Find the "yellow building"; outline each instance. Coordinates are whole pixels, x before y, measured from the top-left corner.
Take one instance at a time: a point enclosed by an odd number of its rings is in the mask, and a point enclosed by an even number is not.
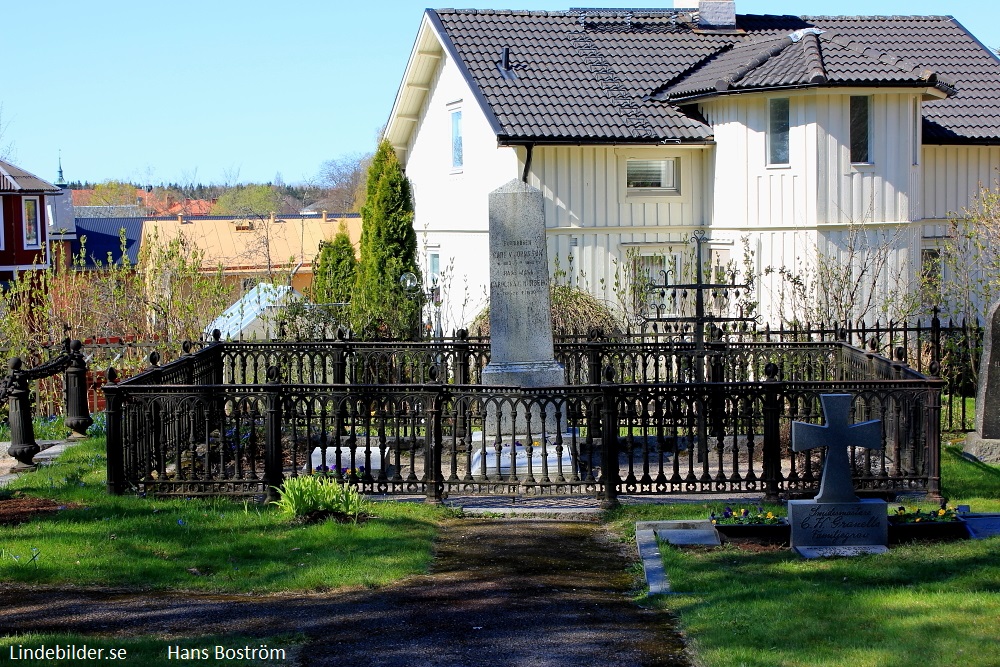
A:
[[[215,272],[221,267],[228,281],[242,293],[262,281],[290,286],[299,293],[307,293],[312,283],[314,262],[321,242],[332,240],[343,222],[346,226],[354,248],[360,247],[361,219],[358,214],[343,214],[332,218],[325,211],[316,215],[288,215],[251,218],[237,218],[222,216],[178,217],[174,219],[148,219],[143,222],[141,246],[145,248],[164,243],[181,236],[203,256],[202,265],[205,272]]]

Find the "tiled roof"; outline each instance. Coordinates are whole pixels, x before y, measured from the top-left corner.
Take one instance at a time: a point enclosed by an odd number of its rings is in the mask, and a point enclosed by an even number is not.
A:
[[[631,31],[625,28],[623,15],[584,16],[573,12],[524,12],[480,10],[430,10],[445,33],[496,116],[506,139],[658,141],[667,138],[695,141],[710,139],[712,132],[704,123],[672,107],[644,100],[647,94],[732,41],[732,36],[694,36],[689,26],[680,27],[670,15],[634,13]],[[505,77],[499,66],[502,47],[509,47],[510,66],[516,78]]]
[[[931,72],[899,58],[888,57],[871,51],[861,51],[855,41],[815,28],[806,28],[781,36],[769,35],[762,39],[745,41],[715,54],[690,73],[681,76],[676,82],[653,94],[653,99],[681,102],[719,94],[766,89],[813,86],[903,86],[924,88],[935,84],[946,94],[954,94],[954,89]]]
[[[44,180],[8,162],[0,160],[0,192],[58,192],[59,188]]]
[[[729,91],[763,90],[776,87],[837,85],[938,87],[952,96],[925,103],[924,139],[928,144],[1000,140],[1000,61],[951,17],[807,17],[738,15],[737,34],[698,33],[695,17],[683,10],[644,10],[543,12],[539,11],[428,10],[428,17],[445,40],[445,48],[458,57],[474,89],[494,115],[500,140],[512,143],[532,141],[701,141],[711,139],[712,131],[684,101],[716,90],[717,81],[729,80]],[[826,32],[791,42],[789,33],[813,27]],[[504,73],[500,65],[503,47],[508,47],[510,70]],[[672,103],[649,98],[654,93]]]

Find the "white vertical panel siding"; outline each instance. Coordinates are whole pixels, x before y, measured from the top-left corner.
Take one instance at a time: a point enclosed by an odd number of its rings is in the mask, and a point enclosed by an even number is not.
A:
[[[995,187],[1000,166],[1000,146],[954,146],[924,145],[922,158],[923,184],[923,217],[930,219],[944,219],[958,215],[974,201],[981,186]]]
[[[798,226],[813,224],[815,220],[815,196],[811,191],[816,180],[815,111],[812,96],[790,95],[789,166],[768,167],[767,159],[768,95],[745,95],[720,98],[704,105],[703,112],[713,128],[716,140],[713,203],[713,224],[727,227]]]
[[[488,242],[488,194],[510,180],[519,177],[518,158],[513,148],[497,148],[495,135],[454,62],[445,54],[442,58],[405,156],[406,172],[413,185],[415,210],[414,225],[421,249],[425,244],[438,245],[442,269],[454,261],[454,278],[445,299],[443,318],[446,324],[468,323],[482,304],[484,289],[489,283]],[[463,134],[463,168],[461,173],[451,173],[451,123],[448,105],[461,99]]]
[[[913,121],[910,110],[916,95],[912,93],[873,93],[870,119],[872,126],[870,149],[871,165],[852,165],[850,161],[849,91],[836,94],[819,94],[815,95],[819,173],[817,182],[819,222],[845,223],[854,222],[905,222],[911,219],[910,198],[912,162],[910,135]],[[863,89],[855,94],[866,94]]]
[[[573,257],[574,280],[578,280],[599,297],[610,299],[616,264],[623,262],[628,243],[663,243],[672,240],[669,228],[681,226],[687,235],[692,227],[705,226],[703,197],[704,181],[704,149],[666,150],[671,155],[678,155],[682,161],[681,197],[645,198],[639,201],[629,201],[620,196],[624,186],[620,179],[625,149],[629,155],[648,150],[650,156],[663,155],[665,148],[634,148],[622,149],[611,146],[556,147],[538,146],[534,150],[529,183],[543,191],[546,227],[550,231],[548,248],[551,263],[558,259],[561,269],[566,270],[569,256]],[[573,236],[578,240],[574,249],[569,244]]]

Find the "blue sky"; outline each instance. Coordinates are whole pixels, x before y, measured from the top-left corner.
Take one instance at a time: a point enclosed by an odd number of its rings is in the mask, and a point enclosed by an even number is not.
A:
[[[325,159],[373,150],[378,130],[386,121],[426,3],[398,1],[287,0],[279,3],[250,0],[52,1],[44,3],[5,2],[5,62],[0,74],[1,148],[11,144],[14,163],[53,181],[60,149],[67,180],[119,179],[140,182],[267,182],[279,174],[285,182],[296,183],[315,177]],[[1000,47],[1000,1],[968,0],[960,2],[881,0],[877,3],[852,0],[737,0],[738,13],[835,15],[850,14],[951,14],[989,47]],[[588,5],[582,0],[556,2],[531,0],[448,2],[450,6],[486,8],[558,9]],[[663,7],[672,2],[599,0],[591,5],[605,7]]]

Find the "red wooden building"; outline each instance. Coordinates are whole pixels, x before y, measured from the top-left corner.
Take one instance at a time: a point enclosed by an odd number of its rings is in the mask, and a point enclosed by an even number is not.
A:
[[[60,188],[8,162],[0,160],[0,281],[10,280],[16,272],[48,268],[50,262],[47,233],[50,199],[59,194]]]

